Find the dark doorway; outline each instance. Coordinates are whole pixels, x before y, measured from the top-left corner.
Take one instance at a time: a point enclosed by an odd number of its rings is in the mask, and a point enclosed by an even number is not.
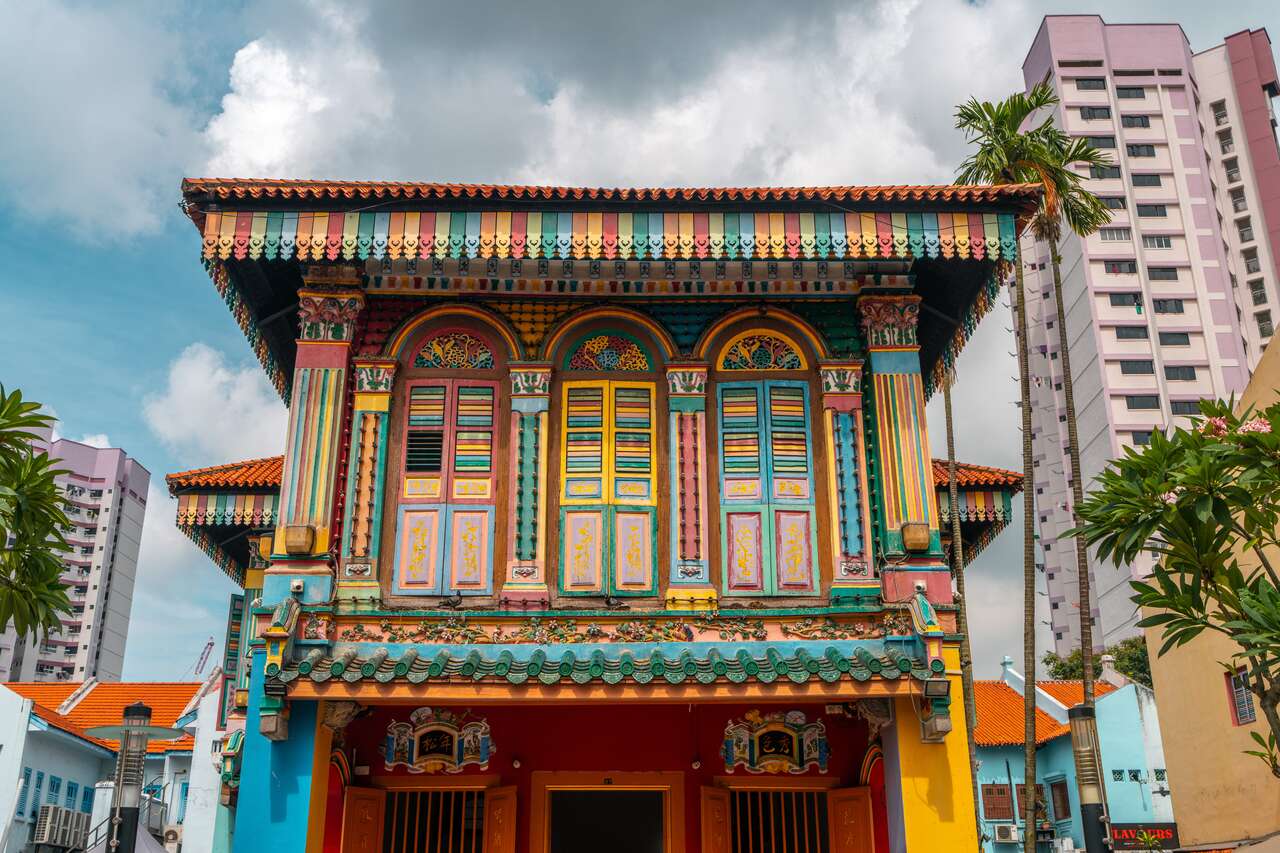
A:
[[[552,790],[550,794],[550,853],[661,853],[665,850],[664,827],[664,792],[636,790]]]

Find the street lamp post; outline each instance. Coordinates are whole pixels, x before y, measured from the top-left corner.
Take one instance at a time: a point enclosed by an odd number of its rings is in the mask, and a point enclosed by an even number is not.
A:
[[[122,725],[93,727],[87,730],[91,736],[116,740],[119,744],[113,787],[111,830],[108,846],[109,853],[135,853],[138,833],[148,741],[154,739],[174,739],[184,734],[181,730],[151,725],[152,709],[140,701],[124,708]]]
[[[1108,834],[1105,800],[1095,708],[1091,706],[1079,705],[1068,709],[1068,715],[1080,800],[1083,836],[1087,853],[1104,853],[1108,848]]]

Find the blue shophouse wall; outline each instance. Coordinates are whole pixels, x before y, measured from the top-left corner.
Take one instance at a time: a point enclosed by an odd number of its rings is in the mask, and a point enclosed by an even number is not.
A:
[[[1097,718],[1104,772],[1103,776],[1112,823],[1166,823],[1174,821],[1171,797],[1158,792],[1169,790],[1164,780],[1157,781],[1157,775],[1162,775],[1165,767],[1153,692],[1137,684],[1130,684],[1096,700]],[[1133,771],[1137,771],[1139,781],[1132,781]],[[1114,778],[1117,772],[1123,777],[1119,782]]]
[[[1079,808],[1074,767],[1069,736],[1062,736],[1043,743],[1036,751],[1036,777],[1039,784],[1043,785],[1050,815],[1055,822],[1058,837],[1072,836],[1078,847],[1084,846],[1078,818]],[[979,762],[979,784],[1008,784],[1011,777],[1015,787],[1025,782],[1023,750],[1021,746],[981,747],[977,748]],[[1071,813],[1065,816],[1057,815],[1053,811],[1049,785],[1057,780],[1065,780],[1068,786],[1071,802]],[[1022,846],[1004,843],[997,844],[990,840],[994,835],[993,825],[1009,821],[988,821],[982,814],[984,835],[989,839],[983,843],[986,853],[1013,853]]]

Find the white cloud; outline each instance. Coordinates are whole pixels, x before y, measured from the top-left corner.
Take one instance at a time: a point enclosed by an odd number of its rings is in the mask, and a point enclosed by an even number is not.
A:
[[[194,467],[282,453],[286,430],[287,412],[256,365],[232,366],[222,353],[200,342],[187,347],[170,365],[166,388],[144,401],[144,415],[151,429],[177,456]]]
[[[84,434],[75,441],[96,448],[108,448],[112,446],[107,434],[103,433]]]
[[[175,525],[177,503],[162,486],[153,482],[148,491],[147,511],[144,520],[127,647],[125,679],[163,680],[190,677],[192,665],[211,634],[220,645],[225,625],[227,596],[236,588]]]
[[[154,230],[176,199],[176,182],[185,158],[190,158],[202,146],[195,119],[176,89],[184,78],[183,59],[177,40],[157,23],[156,13],[65,2],[45,2],[29,4],[0,3],[6,26],[0,28],[0,79],[0,112],[5,118],[5,131],[0,134],[0,200],[37,219],[58,219],[77,235],[92,242]]]

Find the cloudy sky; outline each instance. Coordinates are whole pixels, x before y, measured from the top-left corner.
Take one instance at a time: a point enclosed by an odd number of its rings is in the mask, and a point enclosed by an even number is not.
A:
[[[52,406],[66,436],[124,447],[152,472],[153,482],[125,670],[126,679],[168,679],[188,672],[208,636],[220,641],[230,583],[172,527],[173,505],[162,485],[163,473],[281,451],[285,413],[200,266],[198,235],[177,209],[182,175],[362,178],[619,185],[927,183],[949,181],[965,149],[951,122],[952,106],[972,95],[992,99],[1022,86],[1021,63],[1043,13],[1091,11],[1010,0],[778,3],[773,0],[690,0],[437,3],[238,2],[136,3],[0,0],[0,116],[0,319],[0,381]],[[999,309],[985,323],[961,360],[956,396],[960,458],[1004,467],[1020,467],[1008,312]],[[994,676],[1005,653],[1020,657],[1020,544],[1017,521],[973,567],[970,585],[978,672]],[[1245,27],[1280,26],[1274,2],[1113,2],[1105,5],[1108,21],[1181,21],[1195,50]]]

